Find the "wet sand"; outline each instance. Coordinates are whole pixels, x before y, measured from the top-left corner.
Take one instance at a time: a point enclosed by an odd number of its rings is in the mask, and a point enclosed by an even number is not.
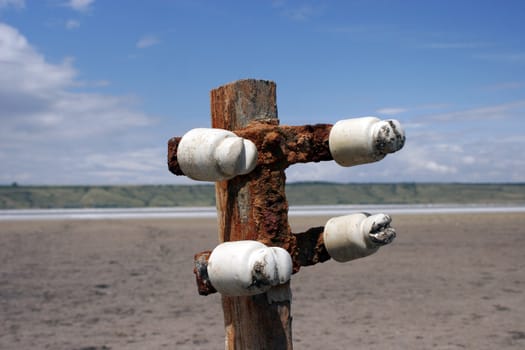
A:
[[[23,222],[0,222],[0,349],[70,349],[81,350],[124,349],[224,349],[222,312],[218,294],[204,297],[197,294],[192,271],[193,254],[216,246],[216,221],[209,219],[158,220],[37,221]],[[393,215],[393,225],[399,230],[396,241],[373,256],[343,264],[331,261],[302,269],[292,280],[293,301],[292,306],[294,348],[302,349],[524,349],[525,343],[525,214]],[[322,226],[327,217],[291,219],[293,231],[300,232],[312,226]]]

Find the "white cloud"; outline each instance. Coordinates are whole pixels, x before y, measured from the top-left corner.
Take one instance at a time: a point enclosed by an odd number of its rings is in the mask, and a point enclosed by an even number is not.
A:
[[[524,127],[525,99],[512,102],[482,106],[461,110],[451,110],[451,105],[421,106],[410,107],[411,112],[417,111],[427,113],[432,109],[448,109],[447,112],[430,114],[412,115],[409,123],[402,123],[407,133],[407,141],[405,147],[395,155],[390,155],[373,167],[395,169],[393,180],[399,178],[405,181],[446,182],[509,181],[525,181],[525,162],[516,157],[525,146],[525,137],[519,137]],[[373,173],[374,179],[379,175]]]
[[[424,139],[416,137],[411,140],[408,140],[407,145],[399,153],[397,159],[398,174],[403,177],[411,176],[411,180],[422,181],[454,181],[454,178],[448,176],[458,173],[458,169],[455,165],[454,159],[458,157],[457,153],[462,154],[458,145],[451,147],[441,147],[430,142],[426,143],[419,142]],[[454,148],[454,152],[449,150]]]
[[[384,108],[379,109],[376,111],[378,114],[385,115],[397,115],[405,112],[409,110],[407,108],[397,107],[386,107]]]
[[[449,106],[446,104],[425,104],[423,105],[415,105],[408,107],[401,107],[397,106],[387,107],[383,107],[376,110],[376,113],[387,116],[405,114],[409,112],[424,111],[431,111],[440,110]]]
[[[100,172],[89,177],[88,165],[94,160],[93,155],[108,155],[127,157],[118,159],[107,156],[103,160],[121,169],[132,168],[136,169],[123,179],[133,182],[131,174],[142,173],[142,178],[153,172],[151,165],[145,169],[152,142],[148,137],[148,128],[155,124],[155,119],[139,110],[137,99],[129,96],[118,96],[81,92],[74,92],[70,89],[79,85],[73,59],[67,58],[58,63],[51,63],[28,43],[26,38],[13,27],[0,23],[0,107],[0,150],[0,165],[0,181],[9,183],[13,181],[35,183],[78,183],[82,181],[100,183],[112,182],[110,178],[104,177]],[[168,172],[163,166],[166,161],[160,161],[157,173]]]
[[[286,171],[286,177],[288,182],[300,182],[323,181],[344,181],[345,175],[345,168],[340,167],[333,161],[329,162],[325,162],[300,164],[296,164],[290,167]]]
[[[19,34],[17,30],[7,25],[0,23],[0,68],[3,72],[0,75],[0,89],[13,92],[37,94],[48,94],[49,90],[64,88],[70,85],[76,73],[71,64],[72,60],[68,58],[64,59],[62,63],[58,64],[50,64],[45,61],[44,57],[31,47],[28,43],[25,37]]]
[[[10,6],[20,9],[25,7],[25,0],[0,0],[0,9],[9,7]]]
[[[154,183],[166,183],[174,180],[174,176],[169,173],[166,166],[161,166],[166,164],[166,149],[159,147],[132,150],[108,151],[101,153],[92,153],[85,158],[82,168],[85,175],[94,178],[102,178],[111,183],[141,183],[145,184]],[[184,182],[191,183],[190,179]]]
[[[439,121],[466,121],[473,120],[477,121],[482,120],[491,120],[510,119],[516,112],[525,108],[525,100],[520,100],[512,102],[497,105],[487,106],[469,109],[461,111],[455,111],[427,116],[427,119]]]
[[[136,46],[137,48],[141,49],[150,47],[156,45],[160,43],[160,40],[155,36],[149,35],[147,35],[142,37],[137,41]]]
[[[85,12],[89,10],[91,5],[96,0],[71,0],[66,3],[66,7],[67,6],[76,11],[83,12]]]
[[[463,163],[466,164],[470,165],[475,164],[476,160],[473,156],[464,156],[462,159]]]
[[[457,173],[457,169],[454,167],[449,166],[442,164],[437,163],[436,161],[430,160],[425,160],[420,163],[419,166],[424,169],[428,170],[435,173],[442,174],[452,174]]]
[[[80,22],[76,20],[70,19],[66,21],[65,25],[66,29],[75,29],[79,27],[80,27]]]

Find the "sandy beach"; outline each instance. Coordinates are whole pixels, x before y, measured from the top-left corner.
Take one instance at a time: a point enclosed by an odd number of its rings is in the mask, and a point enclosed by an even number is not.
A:
[[[223,321],[219,295],[201,296],[197,294],[192,268],[194,253],[213,248],[217,243],[216,221],[212,219],[177,219],[131,220],[85,220],[0,222],[0,349],[61,349],[74,350],[141,349],[224,349]],[[396,241],[370,257],[343,264],[332,261],[305,268],[292,277],[293,302],[292,307],[294,348],[302,349],[525,349],[525,217],[524,213],[505,214],[393,215],[393,225],[399,231]],[[310,227],[324,225],[327,217],[291,218],[292,231],[300,232]]]

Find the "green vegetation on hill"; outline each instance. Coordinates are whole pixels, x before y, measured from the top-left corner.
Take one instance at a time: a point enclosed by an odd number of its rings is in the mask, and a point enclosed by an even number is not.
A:
[[[155,186],[150,186],[15,186],[0,186],[0,208],[5,209],[38,208],[75,208],[146,207],[191,206],[215,206],[214,185],[179,186]]]
[[[425,183],[351,184],[321,183],[298,183],[287,185],[287,196],[290,203],[298,204],[425,204],[448,203],[497,204],[525,203],[525,184],[455,184]]]
[[[291,183],[286,186],[287,197],[290,205],[355,204],[426,204],[449,203],[499,204],[525,204],[525,184],[453,184],[409,183],[375,184],[346,184],[313,182],[315,183]],[[121,207],[157,207],[180,206],[215,206],[215,192],[213,184],[204,185],[159,185],[135,186],[0,186],[0,209],[43,208],[98,208]]]

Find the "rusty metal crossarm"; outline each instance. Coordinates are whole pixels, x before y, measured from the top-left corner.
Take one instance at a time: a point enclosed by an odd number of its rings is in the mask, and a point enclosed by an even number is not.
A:
[[[324,244],[323,237],[324,227],[309,228],[306,232],[293,234],[295,241],[291,253],[294,267],[293,273],[297,273],[302,266],[309,266],[324,262],[331,259]],[[194,272],[198,289],[199,295],[209,295],[217,292],[208,277],[207,268],[207,264],[211,251],[205,251],[195,254],[194,261]]]
[[[300,163],[327,161],[333,160],[329,147],[329,135],[332,128],[332,124],[321,124],[298,126],[280,126],[270,122],[255,121],[251,123],[245,128],[233,131],[238,136],[250,140],[257,146],[258,154],[257,166],[284,169],[293,164]],[[177,156],[177,152],[181,137],[173,137],[168,142],[168,165],[169,169],[173,174],[181,176],[185,175],[178,164]]]
[[[379,248],[392,242],[396,235],[395,229],[390,226],[391,220],[390,216],[383,214],[354,213],[346,216],[331,218],[324,227],[309,228],[306,232],[289,235],[293,237],[285,246],[292,259],[293,273],[297,273],[302,266],[308,266],[334,259],[339,262],[343,262],[365,257],[376,252]],[[206,251],[195,255],[195,273],[199,294],[208,295],[216,292],[212,282],[208,275],[207,267],[211,251]]]
[[[238,136],[248,139],[256,144],[259,154],[258,165],[275,166],[283,170],[287,167],[294,164],[311,162],[328,161],[333,159],[330,153],[328,140],[332,124],[322,124],[298,126],[281,126],[265,123],[257,122],[253,122],[246,128],[235,131]]]

